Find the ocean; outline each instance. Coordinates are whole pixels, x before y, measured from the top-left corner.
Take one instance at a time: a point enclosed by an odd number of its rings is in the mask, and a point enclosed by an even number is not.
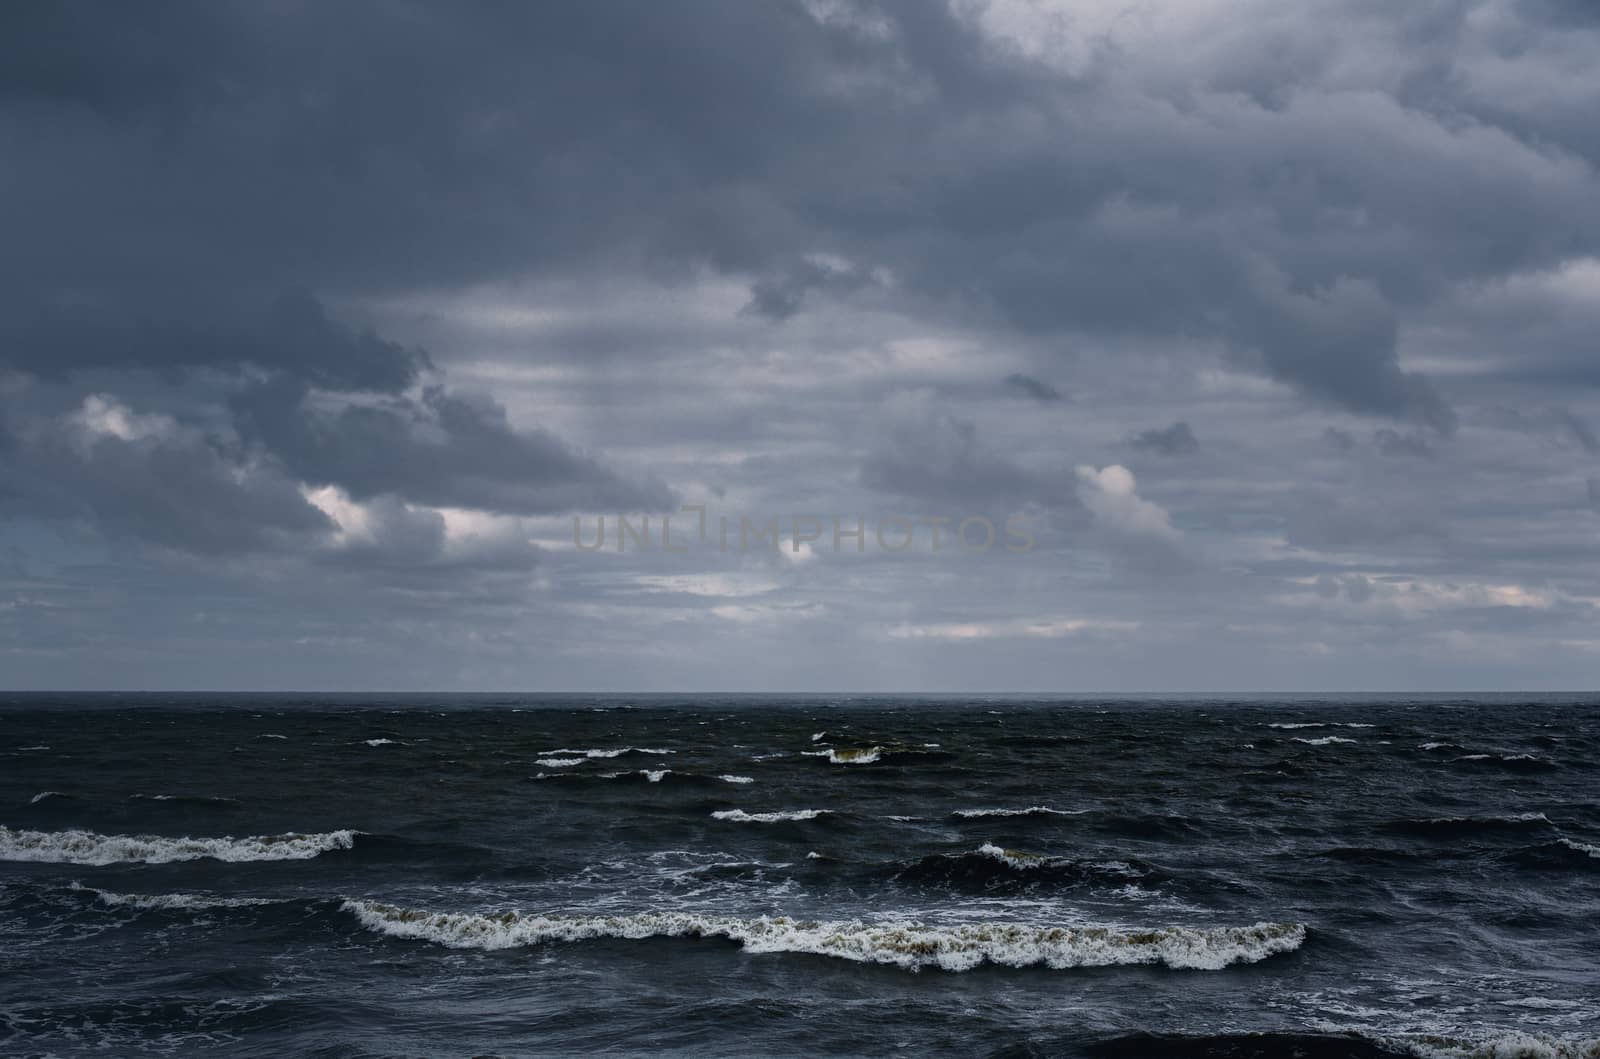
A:
[[[1597,1056],[1600,1042],[1600,698],[1582,695],[1141,697],[33,694],[0,694],[0,1054],[301,1056],[758,1055],[1055,1056]]]

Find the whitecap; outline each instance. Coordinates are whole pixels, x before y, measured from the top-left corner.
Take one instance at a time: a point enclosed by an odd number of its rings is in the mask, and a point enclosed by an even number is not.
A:
[[[1252,963],[1301,947],[1308,933],[1305,924],[1260,922],[1249,926],[1128,928],[1112,926],[1056,926],[993,922],[926,924],[910,922],[813,921],[777,916],[742,918],[672,911],[596,916],[528,914],[514,911],[492,914],[414,910],[363,900],[347,900],[341,906],[366,928],[391,937],[427,941],[453,948],[492,950],[603,938],[638,939],[665,937],[727,938],[751,953],[804,953],[893,966],[912,971],[932,968],[960,972],[988,963],[1014,967],[1043,966],[1055,969],[1159,963],[1177,969],[1218,970],[1236,963]]]
[[[755,782],[753,777],[729,774],[724,774],[717,777],[721,781],[734,784],[747,784]]]
[[[580,757],[547,757],[536,759],[535,764],[546,767],[555,768],[562,768],[575,766],[583,763],[587,759]]]
[[[47,832],[11,829],[0,825],[0,860],[80,864],[98,866],[119,863],[164,863],[208,858],[229,862],[298,860],[307,859],[332,850],[352,848],[357,832],[350,829],[318,834],[292,833],[268,836],[206,838],[110,835],[78,830]]]
[[[1318,738],[1306,738],[1296,737],[1293,741],[1313,746],[1324,746],[1338,744],[1355,744],[1357,740],[1335,736],[1327,736]]]
[[[97,890],[73,881],[71,889],[93,893],[98,901],[111,907],[129,907],[141,909],[164,909],[197,910],[262,906],[277,903],[274,899],[253,897],[232,897],[202,894],[181,893],[152,895],[128,894]]]
[[[836,748],[813,752],[805,752],[805,756],[826,757],[831,764],[854,765],[874,763],[880,760],[884,749],[881,745],[864,748]]]
[[[1558,841],[1563,845],[1575,851],[1584,853],[1593,858],[1600,859],[1600,846],[1576,841],[1562,836]]]
[[[1088,809],[1062,810],[1044,806],[1033,806],[1019,809],[999,808],[990,808],[953,811],[952,815],[967,819],[997,817],[1037,816],[1042,815],[1065,816],[1083,815],[1092,811]]]
[[[713,818],[726,821],[767,823],[810,820],[830,812],[829,810],[813,809],[751,813],[739,809],[714,811],[710,814]]]

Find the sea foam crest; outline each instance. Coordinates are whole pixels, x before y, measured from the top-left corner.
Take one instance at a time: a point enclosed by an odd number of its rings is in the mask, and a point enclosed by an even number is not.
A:
[[[1561,844],[1575,851],[1587,854],[1591,858],[1600,859],[1600,846],[1581,842],[1564,837],[1557,839]]]
[[[630,746],[610,749],[604,748],[578,749],[563,748],[542,752],[549,757],[578,758],[613,758],[632,753],[651,755],[664,755],[677,753],[673,750],[664,748],[635,747]]]
[[[834,748],[812,752],[804,752],[806,756],[825,757],[833,764],[845,765],[874,763],[880,760],[884,750],[880,745],[862,748]]]
[[[1354,744],[1358,740],[1335,736],[1327,736],[1316,738],[1309,738],[1295,737],[1294,741],[1313,746],[1322,746],[1338,744]]]
[[[1001,862],[1013,868],[1021,870],[1043,866],[1048,863],[1049,858],[1039,855],[1006,849],[991,843],[985,843],[977,849],[979,854]]]
[[[1100,926],[1062,927],[1012,923],[921,924],[807,921],[780,917],[739,918],[679,912],[653,912],[607,916],[539,915],[511,911],[492,915],[414,910],[363,900],[346,900],[342,906],[366,928],[393,937],[434,942],[448,947],[493,950],[560,941],[568,942],[600,938],[719,937],[734,941],[751,953],[809,953],[868,963],[887,964],[914,971],[930,968],[964,972],[987,962],[1011,967],[1044,966],[1056,969],[1133,964],[1164,964],[1171,968],[1217,970],[1236,963],[1251,963],[1300,947],[1308,929],[1299,923],[1272,923],[1208,928],[1170,927],[1140,929]]]
[[[1053,816],[1067,816],[1082,815],[1092,811],[1088,809],[1062,810],[1044,806],[1033,806],[1025,808],[992,808],[965,810],[956,810],[951,814],[960,818],[970,819],[994,817],[1019,817],[1048,815]]]
[[[204,838],[148,836],[106,835],[80,830],[45,832],[11,829],[0,825],[0,860],[83,864],[93,866],[121,863],[164,863],[208,858],[228,862],[271,861],[308,859],[332,850],[351,848],[359,831],[345,830],[316,834],[292,833],[268,836]]]
[[[811,820],[830,812],[829,810],[813,809],[752,813],[739,809],[713,811],[710,815],[714,818],[727,821],[768,823]]]
[[[182,893],[147,895],[117,893],[95,889],[73,882],[70,889],[92,893],[99,902],[111,907],[129,907],[144,910],[158,909],[167,910],[198,910],[263,906],[278,903],[275,899],[254,897],[232,897],[215,895]]]

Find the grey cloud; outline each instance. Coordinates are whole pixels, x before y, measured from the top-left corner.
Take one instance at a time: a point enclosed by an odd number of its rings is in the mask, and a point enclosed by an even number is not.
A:
[[[1414,432],[1401,433],[1390,428],[1381,428],[1374,432],[1374,441],[1380,454],[1389,458],[1409,458],[1432,459],[1436,453],[1425,437]]]
[[[1167,428],[1146,430],[1139,433],[1131,439],[1130,444],[1137,448],[1167,456],[1177,456],[1190,455],[1198,451],[1200,447],[1199,441],[1186,421],[1178,420]]]
[[[303,497],[294,483],[272,464],[239,459],[221,440],[178,428],[128,437],[99,433],[60,419],[32,423],[27,434],[0,456],[0,511],[8,515],[83,520],[113,538],[127,536],[159,546],[206,554],[243,553],[314,546],[334,527],[324,514]]]
[[[1600,441],[1586,422],[1567,408],[1555,408],[1553,412],[1557,420],[1585,451],[1591,454],[1600,452]]]
[[[1035,400],[1048,403],[1061,401],[1063,397],[1059,390],[1051,385],[1024,373],[1013,373],[1006,377],[1005,382],[1008,386],[1026,396]]]
[[[987,449],[980,440],[975,423],[957,417],[935,404],[917,399],[891,406],[888,422],[860,467],[860,481],[868,489],[930,503],[955,506],[963,515],[996,505],[1006,509],[1029,502],[1058,503],[1071,497],[1064,486],[1052,490],[1052,484]]]
[[[503,407],[487,396],[470,397],[436,386],[425,388],[418,399],[395,397],[369,403],[348,403],[336,408],[323,407],[305,389],[281,382],[264,384],[241,395],[235,402],[243,435],[277,457],[300,479],[315,485],[338,485],[356,499],[393,495],[424,504],[526,514],[581,510],[660,510],[674,505],[673,493],[660,483],[628,480],[541,430],[514,430]]]

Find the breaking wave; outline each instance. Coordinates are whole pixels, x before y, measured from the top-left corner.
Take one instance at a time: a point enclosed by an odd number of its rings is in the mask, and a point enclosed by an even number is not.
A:
[[[308,859],[329,851],[352,848],[359,831],[343,830],[318,834],[291,833],[268,836],[206,838],[110,835],[78,830],[47,832],[11,829],[0,825],[0,860],[75,864],[98,866],[120,863],[165,863],[207,858],[228,862],[273,861]]]
[[[1012,967],[1042,966],[1054,969],[1159,963],[1174,969],[1219,970],[1236,963],[1251,963],[1300,948],[1308,934],[1304,923],[1272,923],[1208,928],[1172,927],[1137,929],[1102,926],[1060,927],[1013,923],[968,923],[944,925],[814,921],[775,917],[740,918],[677,912],[652,912],[607,916],[434,912],[350,899],[340,906],[368,929],[391,937],[431,942],[453,948],[495,950],[548,943],[610,938],[635,940],[670,937],[726,938],[752,953],[806,953],[918,971],[927,968],[964,972],[986,963]]]
[[[275,899],[251,897],[234,897],[214,895],[181,893],[152,895],[126,894],[94,889],[75,882],[69,888],[92,894],[101,903],[111,907],[129,907],[144,910],[205,910],[209,909],[255,907],[280,903]]]
[[[956,810],[951,815],[965,819],[1000,817],[1055,816],[1073,816],[1086,814],[1092,811],[1088,809],[1060,810],[1044,806],[1033,806],[1019,809],[1007,809],[1003,808],[991,809]]]
[[[829,813],[829,810],[813,809],[751,813],[738,809],[713,811],[710,815],[715,819],[727,821],[768,823],[811,820]]]

